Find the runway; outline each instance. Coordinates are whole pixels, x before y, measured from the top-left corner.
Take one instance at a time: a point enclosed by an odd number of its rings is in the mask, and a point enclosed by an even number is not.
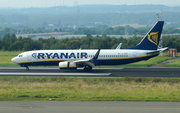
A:
[[[30,71],[26,71],[24,67],[0,67],[0,76],[32,76],[37,77],[35,76],[48,77],[58,77],[56,76],[65,77],[167,77],[174,78],[172,77],[179,78],[180,76],[180,68],[153,68],[149,67],[145,68],[128,68],[110,67],[96,67],[91,71],[87,72],[82,69],[74,70],[59,70],[58,67],[29,67]]]
[[[179,113],[180,111],[180,102],[145,102],[129,101],[131,102],[125,101],[81,101],[83,102],[77,101],[30,101],[0,101],[0,108],[2,113],[28,113],[58,113],[56,112],[63,113],[110,113]]]

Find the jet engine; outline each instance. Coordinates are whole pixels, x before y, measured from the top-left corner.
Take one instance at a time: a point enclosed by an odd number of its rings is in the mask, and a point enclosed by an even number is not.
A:
[[[77,69],[76,63],[70,62],[60,62],[59,65],[59,69]]]

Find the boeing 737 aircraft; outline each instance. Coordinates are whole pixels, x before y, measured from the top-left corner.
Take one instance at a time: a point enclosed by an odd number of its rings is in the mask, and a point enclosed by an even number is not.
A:
[[[93,67],[97,65],[118,65],[132,63],[144,60],[147,60],[151,58],[159,55],[160,51],[163,51],[168,48],[164,48],[158,49],[158,47],[161,35],[164,22],[165,21],[158,21],[147,34],[141,41],[140,43],[133,47],[132,47],[125,49],[119,49],[121,44],[115,49],[103,49],[77,50],[44,50],[28,51],[20,54],[12,59],[11,61],[18,64],[23,67],[26,67],[26,70],[29,70],[28,66],[59,66],[59,69],[76,69],[79,67],[84,67],[85,70],[92,70]]]

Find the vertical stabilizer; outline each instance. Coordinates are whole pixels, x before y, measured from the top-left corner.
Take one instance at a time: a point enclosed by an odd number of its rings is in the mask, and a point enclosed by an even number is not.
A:
[[[137,45],[126,49],[131,49],[146,50],[157,50],[159,43],[161,35],[164,22],[165,21],[158,21],[151,29],[147,34],[141,41],[141,42]]]

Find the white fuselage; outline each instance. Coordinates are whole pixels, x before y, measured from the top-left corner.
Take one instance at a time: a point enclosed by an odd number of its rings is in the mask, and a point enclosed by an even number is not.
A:
[[[30,51],[19,54],[18,56],[13,58],[12,61],[23,66],[30,66],[30,65],[34,66],[39,65],[37,66],[44,65],[58,65],[59,62],[66,61],[72,61],[79,60],[92,59],[98,50],[39,50],[35,51]],[[94,59],[94,65],[117,65],[130,63],[148,59],[152,57],[156,56],[160,53],[148,54],[147,55],[148,50],[133,50],[123,49],[119,50],[107,49],[101,49],[98,57],[95,61]]]

